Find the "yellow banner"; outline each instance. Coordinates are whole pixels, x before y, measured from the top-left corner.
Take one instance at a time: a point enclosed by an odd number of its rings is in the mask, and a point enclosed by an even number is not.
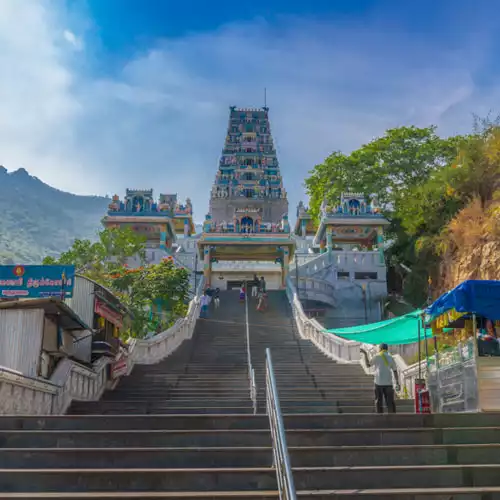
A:
[[[454,309],[451,309],[445,313],[435,319],[433,326],[433,330],[436,329],[441,329],[446,327],[450,324],[469,313],[465,312],[459,312]]]

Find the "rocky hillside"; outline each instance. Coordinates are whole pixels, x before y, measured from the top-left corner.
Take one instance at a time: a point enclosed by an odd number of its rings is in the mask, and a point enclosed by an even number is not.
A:
[[[94,238],[109,202],[108,198],[93,196],[79,196],[52,188],[23,169],[10,173],[0,165],[0,264],[25,263],[39,263],[45,255],[56,255],[69,248],[75,238]]]
[[[441,268],[441,291],[447,291],[466,279],[500,279],[500,202],[493,202],[483,208],[479,200],[475,200],[459,213],[450,223],[444,233],[442,242],[443,256]]]

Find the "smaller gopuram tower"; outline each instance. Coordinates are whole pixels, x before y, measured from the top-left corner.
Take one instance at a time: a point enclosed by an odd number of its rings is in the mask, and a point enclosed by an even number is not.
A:
[[[160,195],[159,201],[155,200],[152,189],[147,190],[139,189],[127,189],[123,201],[117,195],[113,196],[112,202],[109,206],[107,215],[103,219],[103,224],[106,228],[117,227],[130,227],[136,232],[146,237],[148,248],[170,249],[176,238],[176,233],[174,224],[176,207],[171,195]]]
[[[375,199],[368,203],[362,193],[348,193],[342,193],[339,203],[333,207],[324,202],[321,207],[321,218],[319,227],[314,240],[314,245],[319,245],[322,252],[334,250],[373,252],[379,256],[372,260],[372,264],[385,267],[384,250],[384,227],[390,224],[380,211]]]

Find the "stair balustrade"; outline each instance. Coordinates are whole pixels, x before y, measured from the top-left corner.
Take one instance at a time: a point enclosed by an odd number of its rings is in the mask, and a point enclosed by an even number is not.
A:
[[[296,500],[296,494],[289,454],[288,450],[284,423],[280,405],[278,391],[272,361],[271,351],[268,347],[266,350],[266,406],[269,419],[272,441],[274,465],[276,472],[280,500]]]
[[[371,372],[360,353],[360,348],[366,351],[371,359],[378,351],[379,347],[346,340],[325,331],[324,327],[316,320],[308,317],[304,312],[292,279],[288,278],[286,292],[292,308],[294,320],[298,331],[302,338],[310,339],[321,351],[334,360],[340,363],[360,363],[366,373]],[[401,390],[398,396],[413,398],[415,381],[420,376],[425,377],[427,369],[425,360],[420,362],[420,370],[418,362],[409,366],[400,354],[393,353],[397,368]]]
[[[288,277],[286,290],[289,301],[292,307],[293,315],[297,328],[301,337],[311,340],[321,351],[331,358],[340,363],[360,363],[360,343],[343,339],[325,331],[323,326],[319,322],[312,318],[308,318],[304,312],[295,287],[291,279]]]
[[[257,412],[257,388],[256,384],[255,373],[252,363],[251,351],[250,346],[250,335],[248,313],[248,294],[245,295],[245,315],[246,337],[247,362],[248,368],[248,376],[250,392],[250,397],[252,401],[254,414],[258,413]]]
[[[16,414],[33,415],[64,414],[73,400],[86,401],[98,401],[105,390],[114,388],[118,380],[110,380],[108,366],[115,361],[109,358],[100,358],[90,368],[70,359],[66,358],[59,362],[50,380],[27,377],[15,371],[0,367],[0,414]],[[127,375],[131,372],[135,364],[155,364],[175,351],[184,340],[191,338],[200,310],[200,297],[203,290],[203,278],[201,278],[195,297],[191,300],[186,316],[180,319],[169,329],[149,339],[134,339],[129,345],[127,360]]]

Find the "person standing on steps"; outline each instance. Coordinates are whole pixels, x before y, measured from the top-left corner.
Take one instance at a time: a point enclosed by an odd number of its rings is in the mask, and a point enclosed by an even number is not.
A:
[[[389,413],[396,413],[395,394],[393,383],[393,373],[396,384],[396,390],[399,391],[399,382],[396,364],[393,358],[388,352],[388,348],[387,344],[381,344],[379,353],[370,361],[366,352],[361,349],[367,366],[372,368],[374,374],[375,388],[375,402],[377,414],[384,414],[383,405],[384,398]]]
[[[251,289],[251,296],[254,297],[258,298],[259,283],[259,279],[257,275],[258,274],[254,274],[253,280],[251,284],[252,288]]]
[[[241,302],[244,302],[245,300],[246,292],[245,283],[242,283],[241,288],[240,286],[240,290],[239,297]]]
[[[262,277],[261,275],[259,286],[259,292],[266,294],[266,282],[263,275]]]
[[[220,304],[220,289],[218,288],[216,288],[213,295],[213,298],[215,309],[219,308]]]
[[[208,295],[206,290],[200,300],[201,308],[200,314],[200,318],[208,318],[208,308],[210,300]]]

